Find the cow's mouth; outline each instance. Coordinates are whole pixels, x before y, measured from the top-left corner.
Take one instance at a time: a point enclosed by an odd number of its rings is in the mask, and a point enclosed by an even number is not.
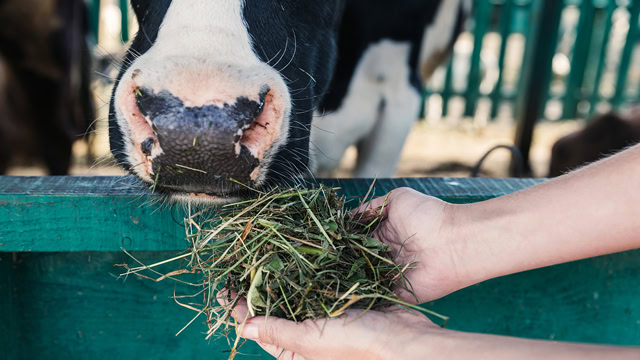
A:
[[[168,197],[170,199],[190,203],[215,204],[221,204],[230,203],[242,199],[253,197],[264,189],[262,186],[260,191],[260,189],[229,182],[228,186],[224,188],[214,188],[210,186],[203,186],[197,189],[186,190],[178,186],[170,186],[163,185],[157,186],[151,185],[152,192]]]

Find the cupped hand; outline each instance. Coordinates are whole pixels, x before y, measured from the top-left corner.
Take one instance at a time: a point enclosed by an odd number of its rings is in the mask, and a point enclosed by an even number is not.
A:
[[[464,270],[456,257],[461,241],[453,236],[453,217],[458,205],[450,204],[408,188],[398,188],[388,194],[361,206],[357,211],[378,211],[383,206],[383,219],[373,236],[391,247],[393,260],[398,264],[415,263],[415,268],[406,271],[405,275],[412,287],[412,294],[404,289],[401,283],[396,291],[406,301],[414,303],[422,303],[439,298],[468,285],[463,278]]]
[[[383,359],[423,359],[428,357],[424,350],[430,342],[437,341],[433,335],[441,333],[442,329],[430,321],[426,316],[397,307],[384,311],[370,311],[362,314],[363,310],[349,310],[337,319],[306,320],[298,323],[280,318],[259,316],[247,320],[239,329],[242,337],[255,341],[267,352],[278,359],[294,360],[335,359],[364,359],[368,360]],[[246,318],[248,309],[244,300],[240,300],[233,311],[234,318],[240,321]]]

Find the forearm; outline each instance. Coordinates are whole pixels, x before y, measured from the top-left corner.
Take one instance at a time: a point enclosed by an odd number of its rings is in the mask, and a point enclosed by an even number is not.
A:
[[[632,249],[640,247],[640,145],[611,158],[519,193],[484,202],[455,208],[451,217],[453,232],[452,244],[459,255],[457,267],[466,285],[503,275],[594,256]]]
[[[510,359],[604,359],[640,359],[640,348],[604,346],[522,339],[509,337],[451,331],[444,330],[437,334],[429,334],[425,335],[424,343],[411,350],[418,356],[412,357],[417,359],[424,358],[424,350],[422,352],[416,348],[420,346],[425,349],[429,349],[429,359],[489,359],[493,360]]]

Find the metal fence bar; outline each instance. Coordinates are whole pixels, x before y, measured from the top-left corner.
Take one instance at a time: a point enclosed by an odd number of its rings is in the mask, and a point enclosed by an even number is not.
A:
[[[511,33],[513,14],[513,0],[505,0],[500,13],[501,17],[500,24],[500,29],[501,43],[498,62],[499,74],[497,81],[491,95],[490,95],[492,103],[491,107],[490,118],[493,119],[497,117],[498,111],[503,99],[502,88],[504,73],[504,69],[508,40]]]
[[[493,5],[488,1],[478,1],[476,4],[475,25],[474,34],[474,45],[471,60],[471,66],[469,71],[467,84],[465,109],[464,116],[473,116],[475,113],[479,96],[480,74],[480,66],[481,54],[484,37],[487,32],[489,24],[491,11]]]
[[[548,92],[552,69],[552,60],[557,47],[557,39],[563,5],[561,1],[545,0],[532,8],[534,17],[533,24],[534,28],[524,58],[530,58],[523,70],[523,78],[522,87],[518,98],[517,115],[518,126],[516,132],[515,144],[519,148],[523,158],[525,167],[525,173],[530,173],[531,169],[529,161],[530,149],[533,137],[533,130],[537,121],[543,116]]]
[[[583,98],[583,84],[589,57],[588,55],[592,40],[594,20],[595,8],[592,0],[582,0],[580,7],[580,17],[577,29],[576,39],[572,53],[571,68],[565,92],[562,117],[565,119],[571,119],[576,118],[578,108],[578,104]]]
[[[101,4],[100,0],[92,0],[89,7],[90,15],[90,21],[91,37],[94,43],[97,44],[99,40],[100,16],[100,8]]]
[[[625,101],[626,91],[627,77],[631,58],[636,42],[638,30],[638,22],[640,14],[640,0],[634,0],[630,10],[629,30],[628,32],[619,67],[615,94],[611,102],[614,107],[618,107]]]
[[[456,54],[452,53],[450,60],[446,69],[446,72],[444,86],[441,94],[442,102],[442,116],[444,117],[448,116],[449,108],[449,102],[453,94],[453,88],[452,84],[453,80],[453,58]]]
[[[600,85],[604,70],[606,61],[606,55],[608,50],[609,40],[612,24],[613,26],[613,14],[617,7],[616,1],[609,1],[606,8],[605,20],[598,59],[595,76],[593,84],[593,89],[590,100],[590,107],[589,111],[591,116],[594,112],[595,113],[597,105],[601,99],[600,94]]]
[[[120,0],[119,4],[121,12],[121,38],[123,43],[127,43],[130,39],[129,26],[129,0]]]

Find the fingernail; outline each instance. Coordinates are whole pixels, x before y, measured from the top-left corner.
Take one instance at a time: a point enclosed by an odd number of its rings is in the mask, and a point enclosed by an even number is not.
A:
[[[256,341],[259,340],[259,332],[258,327],[256,324],[248,323],[246,325],[245,323],[242,333],[242,337],[246,338],[247,339]]]

